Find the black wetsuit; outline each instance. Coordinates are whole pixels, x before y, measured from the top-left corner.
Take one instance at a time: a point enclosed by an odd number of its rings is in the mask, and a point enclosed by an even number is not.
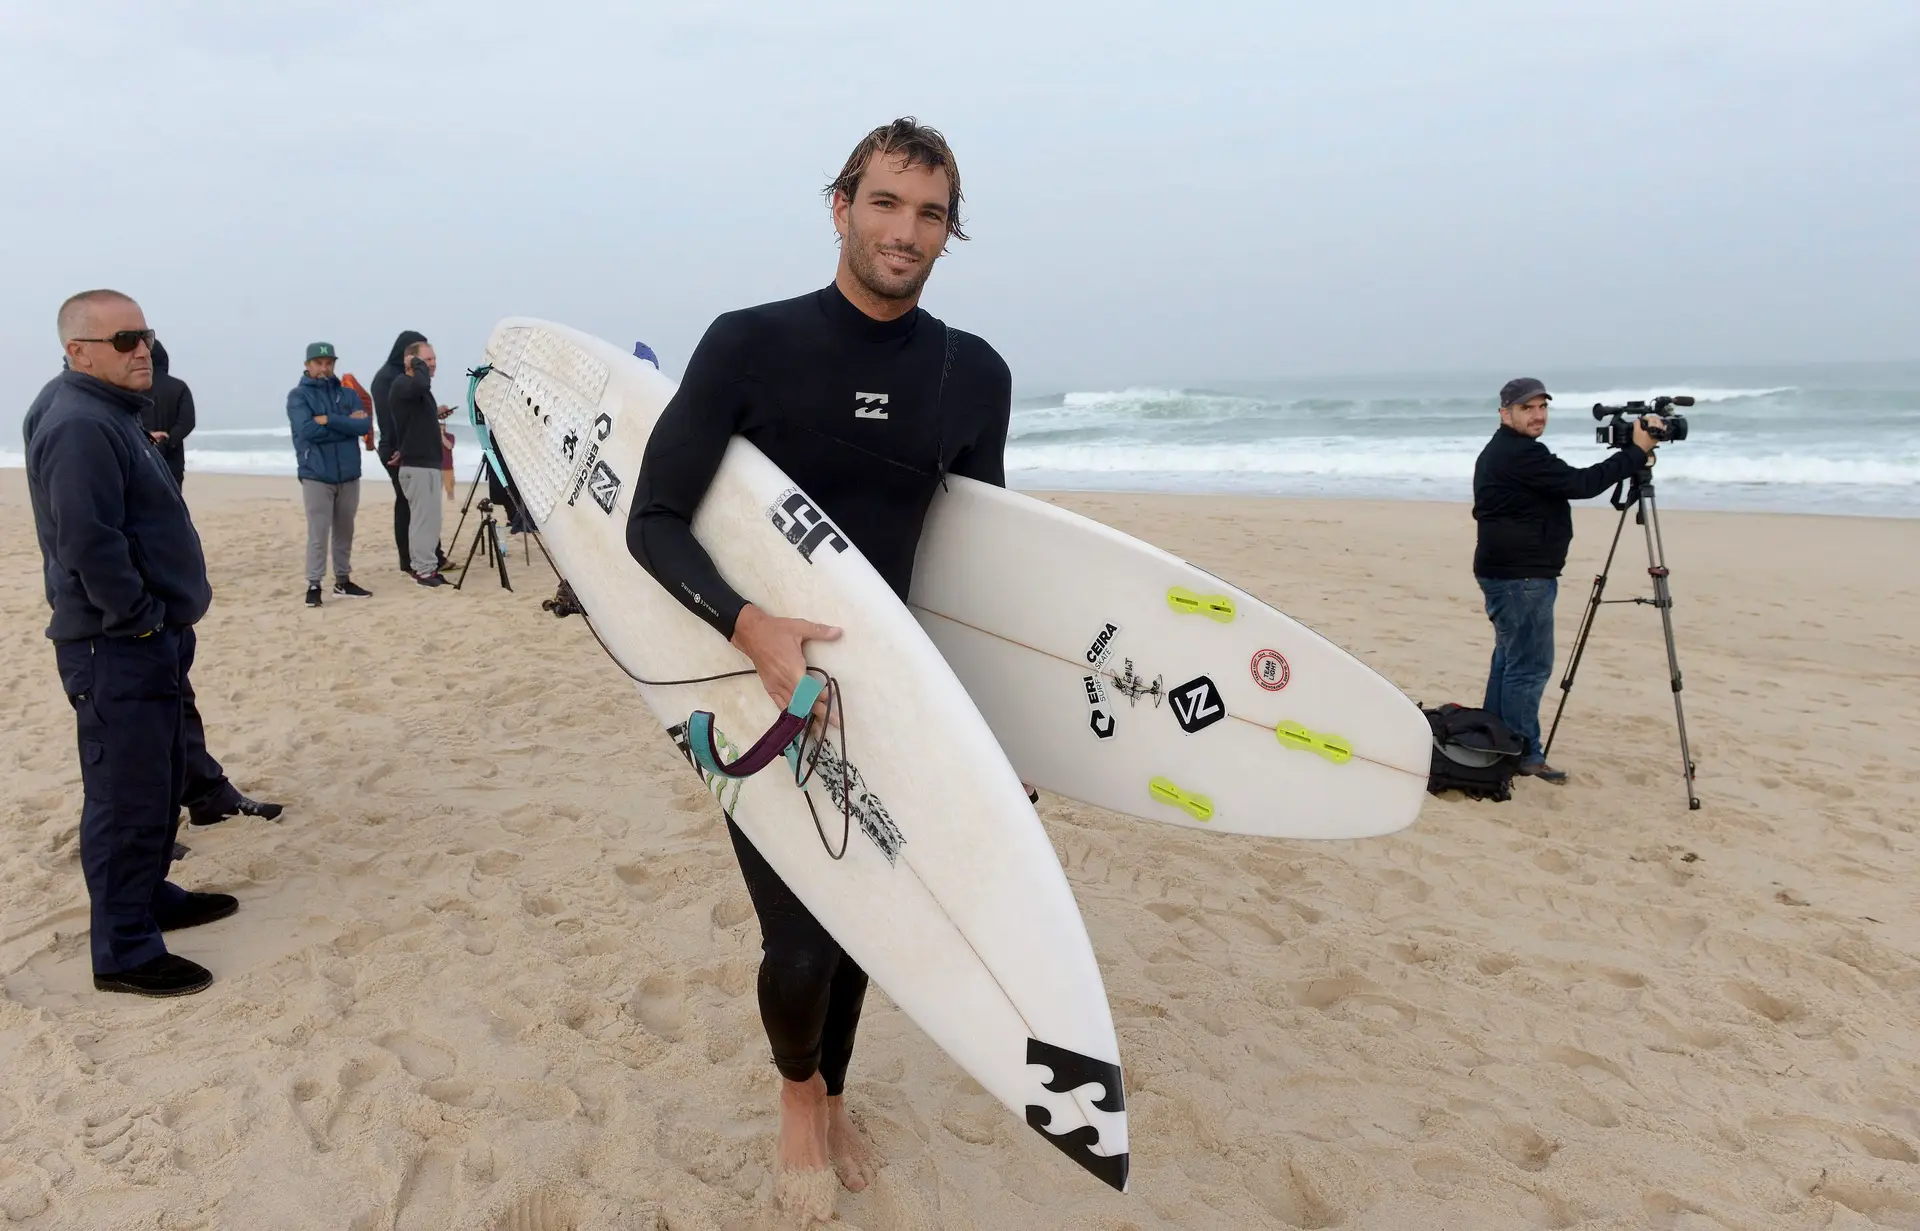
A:
[[[746,600],[729,587],[691,531],[691,521],[736,433],[757,446],[817,503],[904,601],[925,515],[943,475],[949,472],[1002,486],[1011,394],[1009,368],[991,347],[918,309],[894,321],[873,321],[831,286],[811,294],[724,315],[713,323],[689,362],[684,379],[653,430],[637,482],[627,534],[631,553],[678,599],[729,639]],[[821,1073],[830,1094],[841,1094],[867,979],[729,819],[729,830],[761,925],[764,949],[758,984],[761,1009],[776,1065],[790,1081]]]

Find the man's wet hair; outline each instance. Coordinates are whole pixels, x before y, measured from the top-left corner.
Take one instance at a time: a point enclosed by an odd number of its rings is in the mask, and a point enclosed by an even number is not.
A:
[[[944,169],[950,180],[947,227],[950,238],[964,241],[968,238],[963,229],[960,209],[963,198],[959,171],[952,151],[945,138],[939,131],[908,115],[872,130],[854,149],[839,174],[824,190],[829,202],[843,194],[850,203],[855,199],[861,177],[876,153],[904,162],[908,168],[923,167]]]
[[[135,303],[132,297],[116,290],[102,288],[81,292],[69,297],[61,306],[57,315],[57,329],[62,345],[89,330],[88,322],[90,310],[95,303],[113,301]]]

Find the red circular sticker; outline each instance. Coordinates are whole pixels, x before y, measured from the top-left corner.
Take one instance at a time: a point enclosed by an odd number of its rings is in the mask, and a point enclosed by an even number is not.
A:
[[[1251,671],[1254,681],[1265,690],[1277,692],[1285,688],[1290,681],[1290,667],[1284,656],[1272,649],[1261,649],[1251,659]]]

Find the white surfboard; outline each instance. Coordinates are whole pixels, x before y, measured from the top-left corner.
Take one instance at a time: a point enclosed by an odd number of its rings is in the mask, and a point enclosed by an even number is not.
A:
[[[966,479],[952,477],[933,503],[918,553],[910,603],[1027,782],[1116,812],[1218,831],[1295,838],[1355,838],[1389,833],[1412,823],[1424,801],[1432,746],[1430,727],[1418,707],[1388,681],[1329,641],[1238,588],[1147,543],[1045,502]]]
[[[1048,839],[985,721],[905,606],[817,506],[754,447],[736,437],[694,521],[694,531],[732,585],[768,610],[840,626],[843,639],[809,646],[810,663],[831,673],[842,689],[845,760],[831,741],[804,793],[783,760],[745,781],[708,776],[710,788],[764,857],[850,955],[974,1079],[1075,1161],[1118,1189],[1127,1185],[1127,1130],[1117,1044],[1104,988],[1079,911]],[[624,531],[647,436],[675,386],[654,368],[585,333],[530,319],[508,319],[493,333],[473,399],[542,539],[607,648],[630,675],[649,681],[681,680],[749,669],[748,661],[648,575],[628,553]],[[687,686],[639,686],[648,705],[684,746],[690,713],[709,710],[726,746],[749,747],[779,714],[754,676]],[[853,814],[842,854],[843,803]],[[727,841],[717,815],[713,840]]]

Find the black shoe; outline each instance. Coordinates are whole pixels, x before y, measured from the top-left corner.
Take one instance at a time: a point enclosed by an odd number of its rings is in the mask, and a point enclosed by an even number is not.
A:
[[[430,587],[436,587],[448,584],[447,580],[438,570],[423,574],[414,574],[414,578],[419,585]]]
[[[229,894],[189,892],[183,904],[165,916],[156,915],[156,920],[162,932],[174,931],[197,926],[228,917],[237,912],[239,904],[237,898]]]
[[[213,980],[211,972],[191,960],[172,954],[164,954],[130,970],[116,973],[94,975],[94,987],[99,991],[127,993],[151,997],[171,997],[197,993],[210,986]]]
[[[220,823],[229,818],[240,815],[252,816],[270,820],[277,820],[284,810],[283,805],[269,802],[257,801],[245,796],[229,786],[227,794],[214,804],[189,809],[189,821],[191,825],[203,827]]]
[[[336,579],[332,592],[337,597],[345,597],[366,598],[372,596],[371,592],[353,583],[350,578],[341,577]]]
[[[305,597],[305,604],[310,607],[320,607],[322,603],[322,592],[319,583],[311,583],[307,589]]]
[[[1568,779],[1567,773],[1553,768],[1543,761],[1523,762],[1515,771],[1520,775],[1534,777],[1553,785],[1564,785]]]

